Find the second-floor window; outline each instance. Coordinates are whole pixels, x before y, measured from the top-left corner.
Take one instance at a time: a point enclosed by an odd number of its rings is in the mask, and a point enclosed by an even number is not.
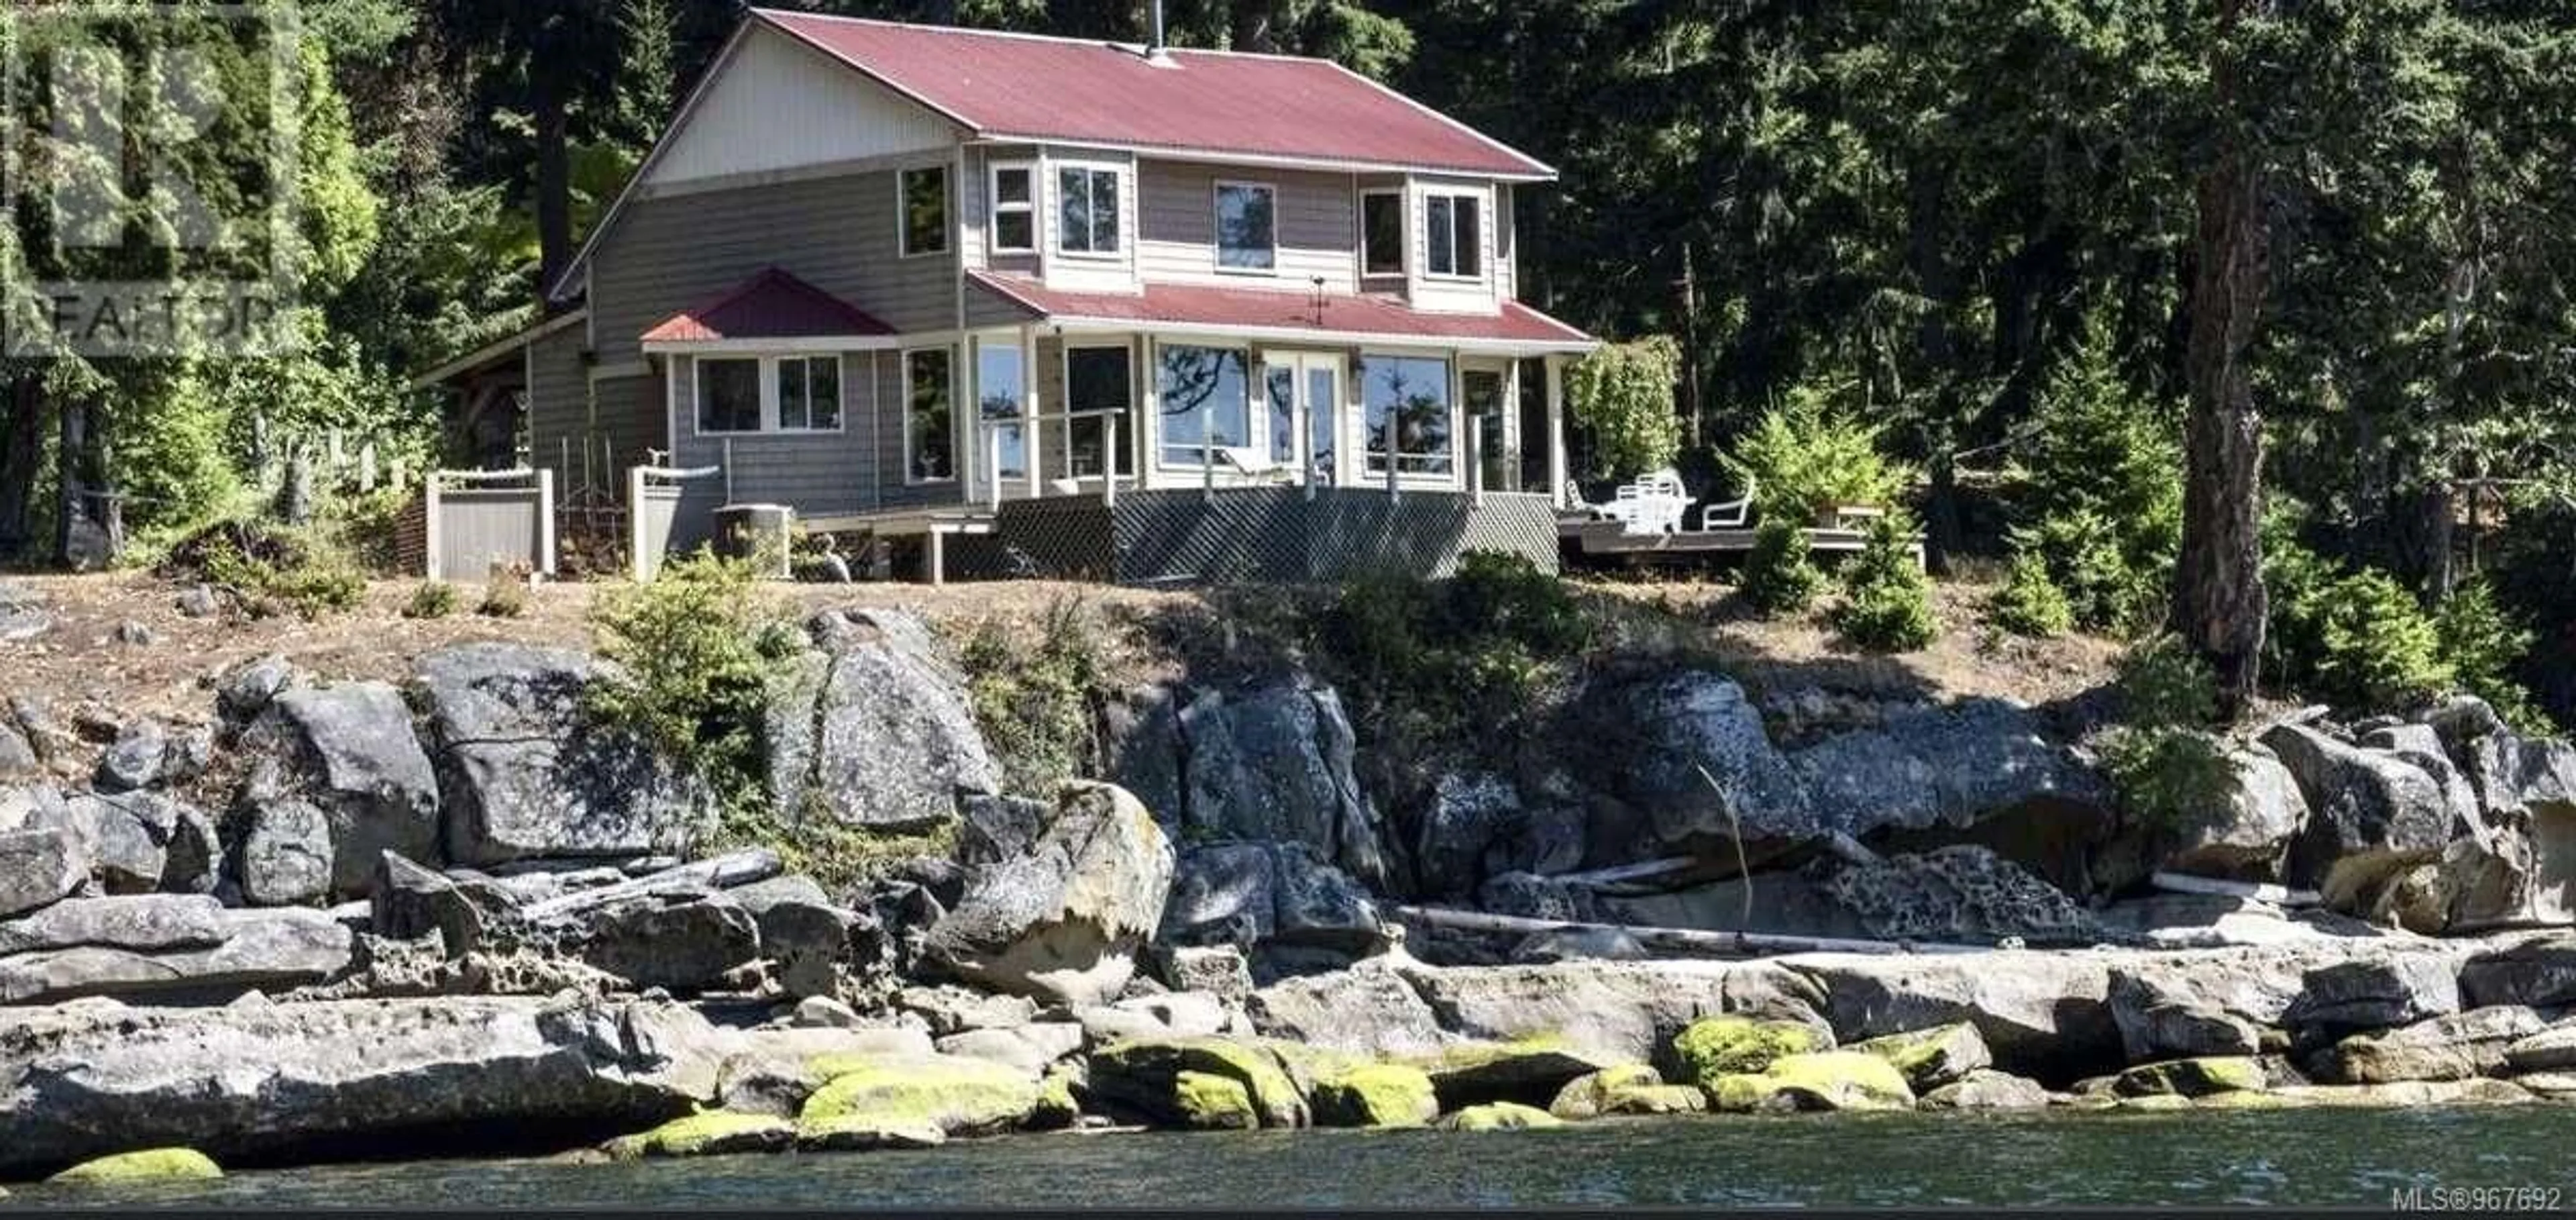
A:
[[[1362,274],[1373,276],[1402,276],[1405,272],[1405,213],[1403,192],[1396,190],[1364,192],[1361,197]]]
[[[993,168],[991,217],[992,247],[998,253],[1033,253],[1036,247],[1034,188],[1034,168],[1025,164],[1002,164]]]
[[[945,252],[947,248],[949,183],[947,167],[942,166],[903,170],[900,176],[900,226],[901,254],[907,256]]]
[[[1271,271],[1276,265],[1275,190],[1267,184],[1220,182],[1215,187],[1215,226],[1219,270],[1235,271]]]
[[[1120,251],[1120,172],[1114,169],[1069,167],[1059,170],[1059,250],[1068,254],[1113,255]]]
[[[1425,196],[1426,273],[1433,276],[1473,279],[1481,277],[1481,199],[1476,195],[1435,193]]]

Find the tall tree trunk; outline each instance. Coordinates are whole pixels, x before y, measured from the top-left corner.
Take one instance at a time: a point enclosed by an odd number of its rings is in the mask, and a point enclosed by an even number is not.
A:
[[[1959,357],[1960,341],[1951,321],[1956,277],[1942,239],[1946,229],[1948,166],[1919,168],[1909,179],[1909,258],[1917,291],[1928,304],[1915,336],[1934,398],[1925,421],[1930,483],[1926,509],[1926,567],[1937,576],[1951,574],[1953,557],[1963,548],[1964,532],[1957,492],[1955,455],[1969,424],[1960,388],[1964,372]]]
[[[1704,444],[1704,407],[1702,399],[1702,336],[1693,245],[1686,237],[1681,244],[1681,270],[1680,287],[1682,375],[1680,404],[1687,423],[1688,442],[1695,450]]]
[[[561,86],[547,65],[533,61],[529,66],[536,144],[536,208],[540,246],[539,294],[543,297],[568,265],[574,253],[569,194],[568,112]]]
[[[2222,130],[2220,151],[2197,186],[2198,222],[2186,357],[2189,402],[2183,535],[2175,589],[2175,628],[2215,667],[2225,709],[2232,715],[2244,710],[2257,688],[2268,606],[2260,567],[2262,420],[2252,395],[2246,358],[2266,291],[2267,277],[2260,155],[2244,125],[2233,39],[2244,17],[2272,0],[2222,0],[2211,76]]]
[[[47,407],[40,377],[32,371],[19,373],[10,384],[5,419],[0,419],[0,560],[22,553],[34,540],[34,512],[44,439],[47,429]]]
[[[61,408],[60,438],[57,450],[57,513],[54,552],[56,563],[72,566],[78,556],[76,544],[86,507],[82,484],[82,470],[87,442],[87,411],[84,405],[75,401],[65,401]]]

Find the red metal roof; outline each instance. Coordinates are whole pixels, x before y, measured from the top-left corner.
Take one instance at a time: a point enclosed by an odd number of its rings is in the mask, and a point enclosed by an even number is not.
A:
[[[867,313],[773,265],[700,305],[680,312],[649,329],[641,337],[644,342],[699,342],[732,339],[835,337],[893,335],[894,330]]]
[[[1518,302],[1507,302],[1496,316],[1419,311],[1390,296],[1337,294],[1326,296],[1320,312],[1313,297],[1299,293],[1150,282],[1140,294],[1075,292],[1050,289],[1027,277],[978,270],[967,273],[975,285],[1020,307],[1034,319],[1075,319],[1225,330],[1296,331],[1326,334],[1564,346],[1587,345],[1595,341],[1584,332]]]
[[[1069,141],[1530,178],[1554,177],[1551,168],[1330,61],[1173,48],[1159,65],[1131,45],[885,22],[755,9],[754,15],[987,137]]]

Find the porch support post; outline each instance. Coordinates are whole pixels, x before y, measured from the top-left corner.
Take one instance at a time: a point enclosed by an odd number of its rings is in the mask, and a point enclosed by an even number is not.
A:
[[[1553,504],[1559,509],[1568,508],[1566,488],[1568,470],[1564,397],[1564,356],[1550,355],[1544,359],[1546,375],[1546,411],[1549,434],[1549,489]]]
[[[1040,436],[1043,430],[1037,421],[1042,409],[1036,335],[1034,325],[1023,325],[1020,334],[1023,368],[1022,441],[1028,493],[1031,498],[1037,498],[1042,492],[1040,449]]]
[[[934,523],[926,531],[924,545],[924,557],[928,583],[933,586],[943,586],[945,582],[944,551],[945,531]]]

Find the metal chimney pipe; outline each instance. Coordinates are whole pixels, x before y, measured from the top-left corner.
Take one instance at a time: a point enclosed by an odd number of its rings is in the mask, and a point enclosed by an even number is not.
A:
[[[1150,20],[1150,43],[1148,50],[1149,57],[1159,57],[1164,53],[1166,46],[1166,37],[1164,8],[1162,0],[1149,0]]]

